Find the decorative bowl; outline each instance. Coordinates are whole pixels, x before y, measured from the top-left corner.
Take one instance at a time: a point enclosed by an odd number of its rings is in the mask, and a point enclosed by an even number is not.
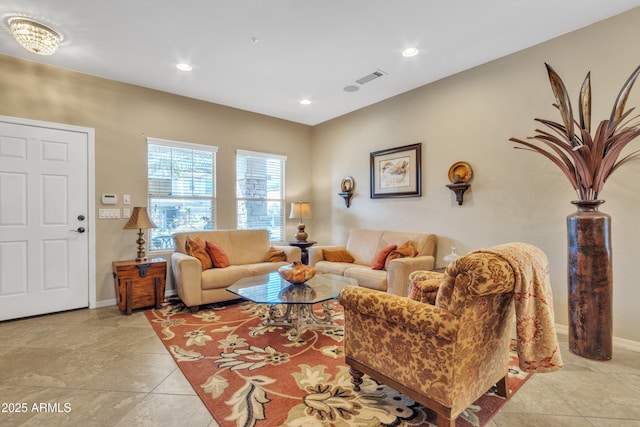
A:
[[[300,284],[304,283],[314,277],[316,272],[316,268],[305,265],[298,261],[294,261],[292,264],[280,267],[278,270],[278,272],[283,279],[292,284]]]

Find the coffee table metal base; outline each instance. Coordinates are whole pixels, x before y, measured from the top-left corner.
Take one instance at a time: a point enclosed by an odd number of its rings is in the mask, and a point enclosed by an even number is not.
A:
[[[268,326],[280,326],[289,328],[288,337],[289,341],[297,341],[300,336],[307,330],[315,328],[326,328],[336,326],[332,318],[333,312],[333,308],[329,301],[322,302],[323,313],[322,317],[316,314],[313,309],[313,304],[304,304],[306,303],[281,305],[277,304],[269,305],[269,317],[262,323]],[[286,306],[286,309],[281,309]]]

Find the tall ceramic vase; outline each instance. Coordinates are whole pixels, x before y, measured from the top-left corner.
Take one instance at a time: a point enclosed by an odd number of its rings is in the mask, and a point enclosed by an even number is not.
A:
[[[613,292],[612,269],[611,234],[610,216],[599,211],[597,207],[605,201],[597,200],[593,201],[572,201],[577,207],[577,211],[567,216],[568,256],[569,347],[571,352],[583,357],[596,360],[610,360],[612,356],[612,302]]]

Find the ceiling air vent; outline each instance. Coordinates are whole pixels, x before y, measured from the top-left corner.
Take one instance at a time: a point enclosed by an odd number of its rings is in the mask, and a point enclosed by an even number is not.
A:
[[[365,76],[355,81],[359,84],[363,85],[386,74],[383,70],[377,70],[372,73]]]

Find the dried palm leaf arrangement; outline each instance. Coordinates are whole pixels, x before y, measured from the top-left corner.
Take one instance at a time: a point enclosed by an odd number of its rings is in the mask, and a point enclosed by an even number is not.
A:
[[[608,120],[602,120],[592,136],[591,133],[591,94],[590,71],[581,86],[578,110],[579,121],[574,120],[572,106],[564,83],[551,66],[545,63],[551,85],[556,101],[554,105],[561,113],[562,123],[536,118],[536,120],[551,130],[535,129],[535,135],[524,140],[510,137],[510,141],[523,145],[529,150],[542,154],[560,168],[577,193],[579,200],[597,200],[605,182],[611,173],[627,162],[640,157],[639,149],[619,159],[624,148],[640,134],[640,120],[638,115],[631,117],[634,108],[625,111],[625,105],[632,87],[640,72],[640,66],[631,74],[618,95]]]

